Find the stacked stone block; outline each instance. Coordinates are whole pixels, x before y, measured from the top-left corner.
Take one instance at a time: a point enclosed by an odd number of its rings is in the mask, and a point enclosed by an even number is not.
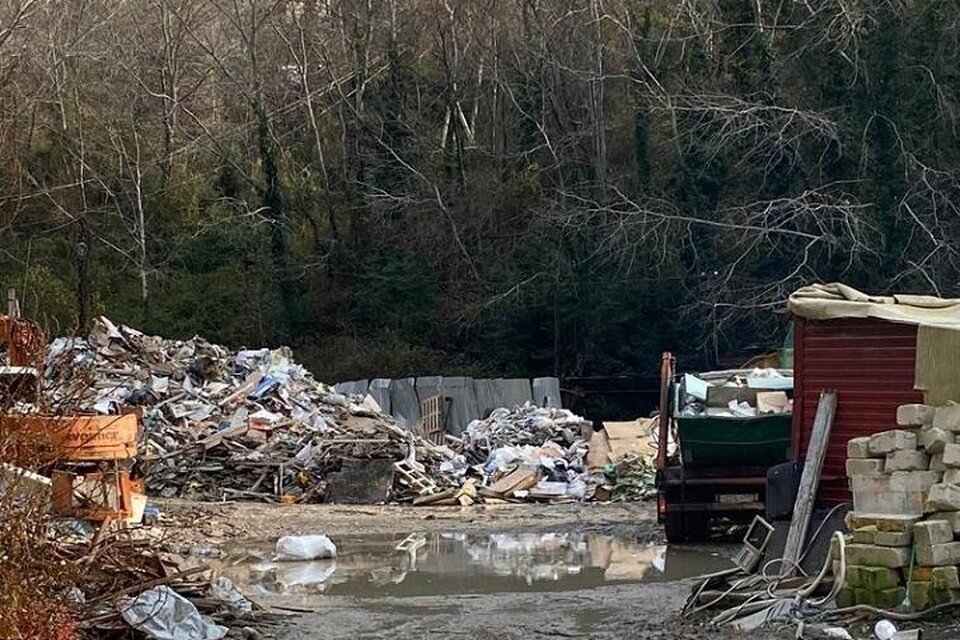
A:
[[[937,407],[922,405],[903,405],[897,411],[897,428],[848,441],[846,469],[854,499],[854,509],[846,518],[851,533],[846,550],[846,581],[839,600],[839,605],[864,604],[882,608],[893,608],[900,604],[909,590],[910,602],[915,610],[923,610],[940,603],[960,600],[960,482],[960,405]]]

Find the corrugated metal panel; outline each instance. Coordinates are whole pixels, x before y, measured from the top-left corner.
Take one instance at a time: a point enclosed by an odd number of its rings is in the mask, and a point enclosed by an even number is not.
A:
[[[804,320],[797,318],[795,330],[795,355],[794,444],[795,453],[802,460],[809,442],[820,392],[829,388],[838,390],[837,410],[822,474],[818,503],[832,505],[851,499],[845,476],[846,443],[850,438],[867,435],[895,427],[895,413],[898,405],[923,401],[923,395],[914,389],[916,340],[917,327],[871,319],[838,319],[822,321]]]

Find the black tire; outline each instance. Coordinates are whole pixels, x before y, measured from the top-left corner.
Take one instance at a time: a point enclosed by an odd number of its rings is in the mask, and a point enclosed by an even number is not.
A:
[[[708,519],[705,513],[692,513],[676,512],[667,514],[664,520],[666,540],[671,543],[685,543],[703,541],[708,535]]]

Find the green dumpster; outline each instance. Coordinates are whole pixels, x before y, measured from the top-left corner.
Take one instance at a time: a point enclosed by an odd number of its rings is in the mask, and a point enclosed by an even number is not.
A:
[[[791,417],[788,413],[755,417],[700,416],[676,417],[677,432],[683,464],[689,468],[716,466],[772,466],[786,461],[790,458],[792,442]]]

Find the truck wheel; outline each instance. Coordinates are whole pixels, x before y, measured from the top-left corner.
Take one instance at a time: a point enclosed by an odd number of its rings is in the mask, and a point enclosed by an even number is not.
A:
[[[706,514],[700,513],[679,513],[667,513],[664,521],[666,540],[671,543],[680,543],[701,541],[706,538],[708,531],[708,520]]]
[[[686,541],[686,534],[684,526],[684,513],[668,513],[665,517],[664,525],[666,538],[669,543],[682,543]]]
[[[700,542],[707,538],[709,530],[709,519],[707,513],[693,513],[687,515],[687,520],[685,525],[687,542]]]

